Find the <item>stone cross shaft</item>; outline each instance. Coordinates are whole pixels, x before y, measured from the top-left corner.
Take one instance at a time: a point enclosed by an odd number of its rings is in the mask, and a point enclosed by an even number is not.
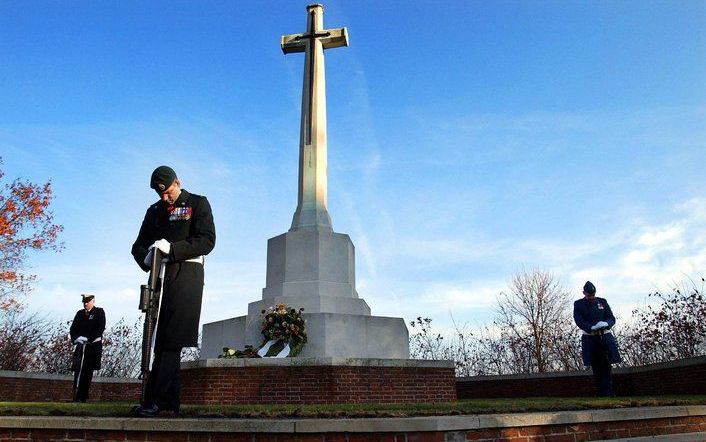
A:
[[[331,220],[327,210],[327,148],[324,50],[348,45],[348,34],[346,28],[323,30],[323,7],[319,4],[307,5],[307,33],[281,36],[281,47],[284,53],[305,52],[305,57],[300,136],[298,195],[298,203],[290,230],[309,230],[332,231]]]

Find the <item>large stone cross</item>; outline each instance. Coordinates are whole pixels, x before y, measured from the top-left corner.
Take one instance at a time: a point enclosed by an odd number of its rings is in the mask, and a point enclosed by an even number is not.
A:
[[[280,44],[284,53],[305,52],[305,57],[300,136],[298,205],[289,231],[268,239],[267,254],[266,286],[262,289],[262,299],[248,304],[248,315],[204,325],[202,356],[215,357],[224,346],[241,348],[246,345],[258,347],[262,344],[262,311],[269,306],[283,304],[296,308],[304,308],[307,323],[308,341],[300,356],[310,358],[344,358],[409,359],[409,335],[403,318],[372,316],[370,306],[358,295],[355,284],[355,248],[349,235],[333,231],[326,206],[327,180],[326,110],[324,73],[324,49],[348,45],[347,29],[323,30],[323,6],[315,4],[307,7],[307,28],[305,33],[283,36]]]
[[[307,5],[307,33],[282,36],[281,47],[284,53],[305,52],[305,58],[300,135],[298,198],[298,203],[290,230],[332,230],[331,220],[327,210],[327,149],[324,50],[348,45],[348,34],[346,28],[323,30],[323,7],[319,4]]]

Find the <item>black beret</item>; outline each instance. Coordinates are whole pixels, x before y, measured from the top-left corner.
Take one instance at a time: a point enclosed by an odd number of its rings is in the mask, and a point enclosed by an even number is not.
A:
[[[177,177],[175,171],[171,168],[167,166],[159,166],[152,172],[150,183],[150,187],[161,193],[165,191],[169,187],[170,187]]]
[[[587,281],[584,286],[583,289],[584,292],[590,294],[595,294],[596,292],[596,288],[593,283],[592,283],[589,281]]]
[[[93,299],[94,299],[94,295],[90,294],[81,294],[83,303],[88,302]]]

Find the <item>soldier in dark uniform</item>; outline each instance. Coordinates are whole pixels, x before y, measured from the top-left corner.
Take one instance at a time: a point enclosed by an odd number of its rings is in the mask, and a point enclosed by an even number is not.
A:
[[[583,331],[582,340],[582,357],[584,365],[592,367],[594,378],[599,396],[612,396],[612,363],[619,363],[621,359],[615,339],[610,330],[615,325],[615,318],[606,300],[595,296],[597,288],[588,280],[583,287],[584,298],[574,302],[573,316],[576,324]]]
[[[70,328],[70,338],[76,345],[73,355],[71,368],[74,372],[73,397],[73,402],[86,402],[93,375],[93,371],[101,369],[102,343],[102,335],[104,331],[106,322],[105,314],[103,309],[95,306],[95,299],[93,295],[81,294],[84,307],[76,313]]]
[[[174,170],[166,166],[160,166],[152,173],[150,185],[161,198],[148,208],[136,240],[132,247],[132,255],[143,271],[149,271],[152,257],[152,250],[155,246],[164,254],[166,262],[162,282],[162,296],[155,339],[153,364],[147,387],[146,402],[136,409],[137,416],[149,417],[156,416],[160,411],[169,410],[178,413],[180,402],[180,355],[183,347],[196,347],[197,343],[204,279],[204,257],[214,248],[216,236],[211,209],[206,197],[190,193],[182,188]]]

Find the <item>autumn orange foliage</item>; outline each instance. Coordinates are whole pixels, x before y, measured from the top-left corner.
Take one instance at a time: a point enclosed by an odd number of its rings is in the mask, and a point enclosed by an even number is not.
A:
[[[20,309],[20,297],[29,292],[35,276],[23,272],[25,260],[29,251],[53,250],[58,251],[64,247],[58,239],[63,227],[54,223],[54,216],[49,207],[53,198],[51,182],[40,185],[16,179],[10,183],[6,183],[0,187],[0,310]],[[1,157],[0,159],[0,183],[4,177]]]

